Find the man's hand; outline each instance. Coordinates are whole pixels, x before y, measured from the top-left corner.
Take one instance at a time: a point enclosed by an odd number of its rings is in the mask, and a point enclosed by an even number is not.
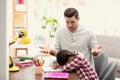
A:
[[[39,48],[41,49],[40,52],[47,54],[51,51],[50,50],[49,48],[40,46]]]
[[[100,46],[98,46],[94,48],[91,50],[91,53],[95,56],[96,56],[101,52],[101,48],[103,47]]]
[[[45,47],[40,46],[39,48],[41,49],[40,52],[47,54],[49,54],[55,56],[55,52],[56,54],[55,50]]]

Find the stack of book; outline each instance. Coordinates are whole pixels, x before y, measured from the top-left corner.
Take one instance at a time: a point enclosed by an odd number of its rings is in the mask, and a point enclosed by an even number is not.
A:
[[[16,63],[15,62],[16,66],[20,67],[24,67],[33,65],[33,61],[31,60],[24,60],[26,61],[21,61]]]
[[[23,56],[18,56],[16,57],[20,59],[20,61],[31,60],[34,58],[38,58],[37,57],[36,55],[21,55]]]
[[[38,57],[34,55],[21,55],[23,56],[18,56],[16,57],[20,59],[20,61],[15,63],[15,65],[19,67],[23,67],[30,66],[34,64],[32,59]]]

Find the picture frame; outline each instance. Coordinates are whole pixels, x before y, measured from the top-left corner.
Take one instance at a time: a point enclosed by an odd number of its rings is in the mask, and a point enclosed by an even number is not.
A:
[[[16,4],[20,4],[19,5],[21,4],[25,4],[26,3],[25,0],[16,0]]]
[[[20,26],[24,26],[26,29],[26,14],[24,13],[15,13],[14,16],[14,24],[15,26],[13,27]]]
[[[15,56],[21,56],[28,55],[28,48],[15,48]]]
[[[15,4],[16,11],[26,11],[26,4],[27,4],[26,0],[17,0],[15,1],[16,5]]]

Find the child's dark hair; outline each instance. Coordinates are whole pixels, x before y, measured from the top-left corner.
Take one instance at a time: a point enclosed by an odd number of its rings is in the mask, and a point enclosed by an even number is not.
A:
[[[56,56],[58,64],[61,66],[62,66],[68,61],[69,57],[77,55],[67,50],[60,50],[57,54]]]

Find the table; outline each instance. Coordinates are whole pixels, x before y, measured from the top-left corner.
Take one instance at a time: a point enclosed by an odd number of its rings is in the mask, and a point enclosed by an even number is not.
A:
[[[35,71],[34,73],[35,66],[33,64],[32,66],[28,66],[26,67],[20,68],[20,71],[16,72],[9,72],[9,80],[35,80]]]
[[[35,65],[34,64],[30,64],[32,65],[21,67],[20,66],[20,71],[16,72],[9,72],[9,80],[35,80]],[[12,57],[14,64],[14,65],[18,62],[20,62],[18,58],[14,57],[13,59]]]
[[[79,76],[78,78],[77,73],[69,73],[69,80],[79,80]]]

